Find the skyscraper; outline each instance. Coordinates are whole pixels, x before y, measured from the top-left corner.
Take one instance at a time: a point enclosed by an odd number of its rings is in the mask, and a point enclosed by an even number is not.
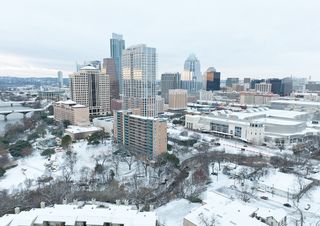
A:
[[[149,116],[153,117],[157,114],[155,110],[155,88],[156,84],[157,62],[157,56],[155,48],[148,47],[143,44],[139,45],[133,46],[127,49],[123,50],[122,55],[122,87],[123,105],[123,109],[134,109],[139,108],[142,116]]]
[[[100,72],[99,70],[91,66],[87,66],[80,69],[79,72],[76,72],[70,75],[70,82],[71,94],[72,100],[79,104],[84,105],[89,107],[89,112],[91,117],[96,116],[103,115],[107,115],[110,111],[110,85],[109,76]]]
[[[184,70],[182,74],[181,80],[182,80],[181,84],[183,89],[187,89],[189,94],[196,94],[202,87],[202,79],[200,67],[200,62],[194,54],[190,54],[188,58],[185,61],[184,66]]]
[[[168,98],[169,90],[172,89],[180,89],[181,85],[181,74],[179,73],[165,73],[161,75],[161,97],[165,99],[165,103],[168,103]]]
[[[211,91],[220,90],[220,72],[217,72],[215,68],[213,67],[209,67],[205,73],[204,80],[205,78],[205,88],[207,91]]]
[[[282,81],[281,91],[280,95],[283,96],[289,96],[293,90],[293,81],[291,77],[285,77],[287,78],[283,78]]]
[[[116,67],[115,62],[113,58],[104,58],[103,61],[103,69],[104,69],[106,74],[109,75],[110,81],[110,101],[113,99],[119,99],[119,81],[117,80],[116,71]]]
[[[270,83],[271,85],[271,91],[273,94],[277,94],[280,95],[281,93],[282,81],[280,79],[276,78],[269,78],[271,79],[267,79],[267,83]]]
[[[122,71],[122,65],[121,67],[122,61],[122,52],[125,48],[125,41],[123,40],[123,36],[119,34],[112,33],[112,37],[110,40],[110,50],[111,58],[113,58],[116,66],[116,78],[119,82],[120,92],[123,92],[121,91],[121,87],[122,81],[121,83],[122,75],[121,77]]]
[[[59,88],[63,88],[63,75],[62,71],[58,71],[57,73],[58,79],[58,84]]]

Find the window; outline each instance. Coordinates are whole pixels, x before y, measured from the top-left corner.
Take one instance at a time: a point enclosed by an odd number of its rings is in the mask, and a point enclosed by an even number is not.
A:
[[[239,137],[241,137],[242,128],[240,127],[235,127],[235,131],[234,136]]]

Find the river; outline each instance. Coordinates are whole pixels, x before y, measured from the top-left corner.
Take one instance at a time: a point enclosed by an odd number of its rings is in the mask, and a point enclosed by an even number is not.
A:
[[[5,126],[8,124],[16,123],[17,122],[23,118],[23,114],[19,113],[12,113],[7,116],[7,121],[4,120],[4,116],[2,115],[0,115],[0,135],[2,135],[4,134]],[[9,104],[5,102],[0,102],[0,112],[3,111],[20,110],[27,109],[31,109],[27,107],[24,107],[20,104],[14,104],[11,108],[10,104]],[[27,117],[31,115],[33,113],[29,113],[28,112]]]

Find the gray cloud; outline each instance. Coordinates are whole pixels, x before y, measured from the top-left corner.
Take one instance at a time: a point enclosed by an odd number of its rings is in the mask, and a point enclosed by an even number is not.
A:
[[[160,1],[144,0],[67,0],[30,0],[26,1],[16,0],[2,1],[0,17],[0,52],[1,56],[14,55],[16,60],[15,66],[19,68],[19,58],[23,59],[34,68],[47,68],[49,74],[58,69],[67,72],[73,71],[75,62],[80,62],[84,60],[99,59],[109,56],[109,39],[112,32],[123,33],[127,46],[139,43],[144,43],[157,49],[159,57],[159,74],[165,71],[181,71],[186,57],[192,52],[198,56],[203,70],[210,66],[214,66],[226,76],[284,76],[293,75],[306,77],[310,75],[314,79],[320,80],[320,70],[318,64],[320,52],[320,27],[319,18],[320,2],[316,0],[264,0],[260,1],[254,0],[201,0],[197,1],[187,0],[164,0]],[[0,75],[6,74],[15,75],[14,65],[4,70],[0,63]]]

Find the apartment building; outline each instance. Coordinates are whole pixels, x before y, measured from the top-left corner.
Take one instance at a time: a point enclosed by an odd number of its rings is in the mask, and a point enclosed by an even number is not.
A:
[[[134,153],[147,159],[153,159],[159,155],[167,151],[167,124],[165,120],[157,119],[150,117],[145,117],[138,115],[133,115],[132,111],[117,111],[114,120],[114,139],[115,143],[122,145],[133,151]]]

